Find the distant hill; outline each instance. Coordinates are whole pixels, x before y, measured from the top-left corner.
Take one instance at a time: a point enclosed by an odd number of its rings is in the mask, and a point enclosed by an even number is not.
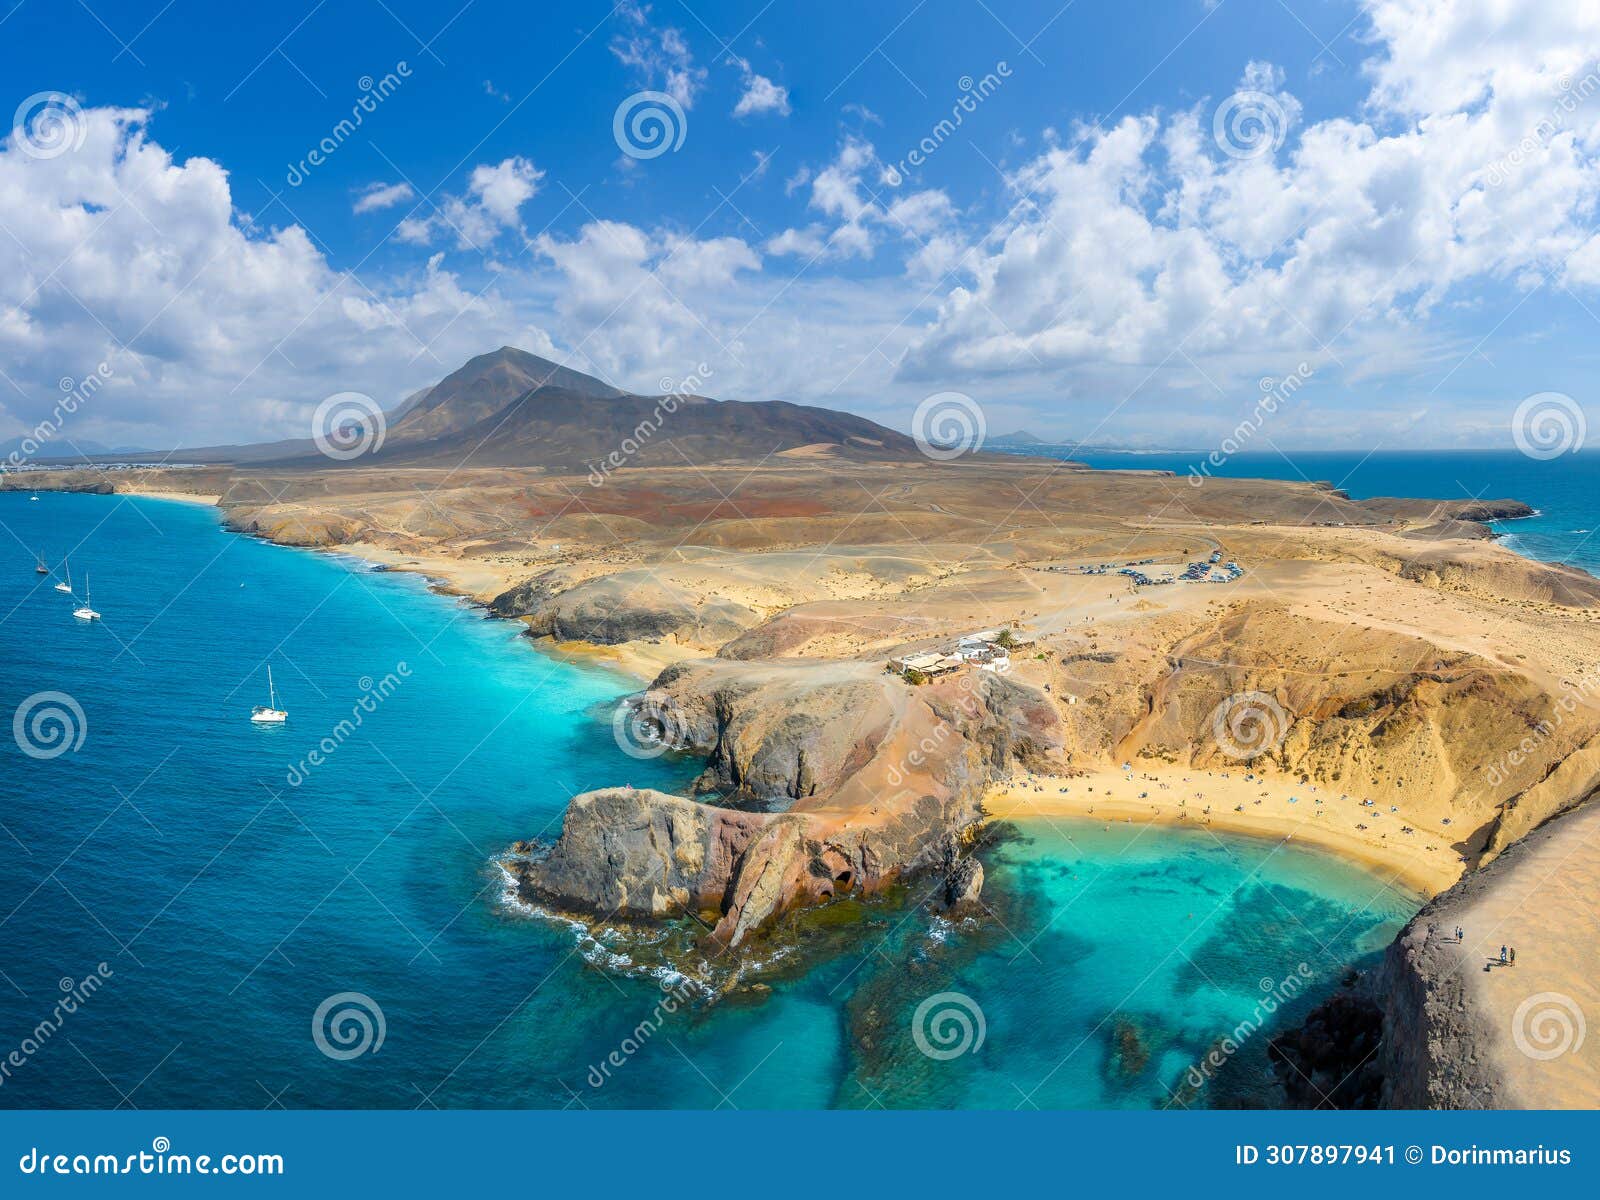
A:
[[[410,396],[390,414],[383,449],[353,460],[353,465],[453,466],[458,465],[539,467],[564,474],[586,474],[597,467],[757,462],[772,456],[859,459],[912,459],[920,456],[913,439],[856,415],[780,401],[720,401],[696,395],[632,395],[593,377],[511,346],[474,358],[433,387]],[[219,461],[327,466],[308,439],[259,447],[212,448]],[[622,462],[605,465],[613,454]]]
[[[554,473],[582,475],[630,466],[669,466],[756,462],[768,459],[920,460],[914,439],[854,414],[782,401],[721,401],[697,395],[641,395],[625,392],[597,378],[510,346],[474,358],[436,384],[412,394],[385,415],[384,446],[348,461],[351,466],[494,466],[543,468]],[[184,462],[328,468],[342,464],[322,455],[310,437],[266,443],[185,448],[171,453]],[[100,462],[116,452],[84,449]]]
[[[0,458],[15,453],[23,454],[32,459],[39,459],[96,455],[114,453],[112,449],[96,442],[80,439],[70,439],[63,434],[38,442],[25,437],[15,437],[0,442]]]
[[[107,446],[96,441],[71,436],[66,432],[38,442],[22,436],[0,441],[0,460],[16,452],[34,464],[95,460],[120,460],[136,457],[154,457],[161,453],[147,448],[126,446]]]
[[[1018,431],[1014,433],[987,438],[988,444],[998,446],[1028,446],[1052,444],[1026,431]]]
[[[462,433],[502,414],[511,403],[536,392],[560,393],[582,401],[622,399],[627,394],[600,380],[510,346],[474,358],[433,387],[414,394],[391,414],[386,443],[418,443]]]

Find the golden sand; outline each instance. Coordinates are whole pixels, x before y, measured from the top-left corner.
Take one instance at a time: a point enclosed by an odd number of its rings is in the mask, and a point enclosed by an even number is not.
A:
[[[1024,775],[990,791],[984,801],[985,810],[994,818],[1080,817],[1118,823],[1154,823],[1189,826],[1320,847],[1367,866],[1375,873],[1429,897],[1445,889],[1460,877],[1464,863],[1451,845],[1452,835],[1384,807],[1362,807],[1359,798],[1312,785],[1293,784],[1279,779],[1246,778],[1248,767],[1226,772],[1170,768],[1150,769],[1137,763],[1131,772],[1103,769],[1072,777]]]

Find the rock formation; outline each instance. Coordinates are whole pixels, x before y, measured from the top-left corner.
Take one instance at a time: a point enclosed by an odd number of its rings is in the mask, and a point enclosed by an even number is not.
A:
[[[870,893],[926,873],[935,879],[933,890],[949,906],[977,901],[983,869],[963,852],[981,816],[980,798],[988,784],[1015,761],[1033,761],[1060,746],[1053,711],[1040,693],[999,676],[970,674],[916,690],[872,667],[854,664],[821,681],[797,671],[728,663],[694,663],[667,670],[649,690],[653,703],[669,707],[688,744],[708,756],[708,765],[697,790],[717,793],[718,805],[649,791],[606,789],[574,798],[561,835],[546,858],[509,864],[526,898],[561,910],[605,918],[705,913],[720,941],[736,946],[772,918],[792,906],[856,890]],[[721,805],[753,801],[780,811],[742,811]]]

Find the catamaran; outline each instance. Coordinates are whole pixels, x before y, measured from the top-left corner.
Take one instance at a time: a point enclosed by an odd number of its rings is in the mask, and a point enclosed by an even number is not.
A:
[[[63,566],[66,576],[65,580],[57,583],[53,589],[59,592],[71,595],[72,591],[70,571],[70,564],[64,559]]]
[[[73,611],[73,616],[77,619],[90,622],[101,619],[101,614],[92,608],[90,601],[90,597],[87,574],[85,580],[85,596],[84,603]]]
[[[261,724],[280,724],[286,722],[287,712],[278,708],[270,666],[267,669],[269,685],[269,706],[255,706],[252,711],[251,722]]]

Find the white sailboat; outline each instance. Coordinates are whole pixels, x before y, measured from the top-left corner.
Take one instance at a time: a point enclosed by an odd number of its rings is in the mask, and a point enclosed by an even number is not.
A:
[[[70,564],[64,559],[63,566],[66,576],[65,580],[57,583],[54,587],[55,591],[71,595],[72,591],[70,571]]]
[[[101,619],[101,614],[92,608],[90,601],[90,597],[87,574],[85,580],[85,598],[83,604],[73,611],[73,616],[79,620],[88,621],[93,621]]]
[[[287,712],[278,708],[270,666],[267,669],[269,685],[269,704],[265,706],[255,706],[252,711],[251,722],[261,724],[280,724],[287,721]]]

